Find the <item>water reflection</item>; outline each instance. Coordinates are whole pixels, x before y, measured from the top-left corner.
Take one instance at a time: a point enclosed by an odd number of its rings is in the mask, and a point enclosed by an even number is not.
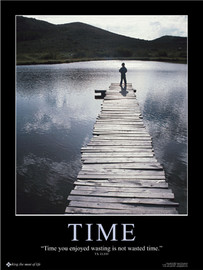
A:
[[[120,82],[119,70],[121,61],[95,61],[89,62],[56,65],[22,66],[17,67],[17,192],[17,207],[18,213],[63,213],[66,206],[66,199],[73,186],[74,181],[81,167],[80,148],[88,143],[92,136],[93,125],[100,110],[101,100],[94,100],[94,89],[106,90],[112,82]],[[153,145],[157,159],[164,166],[167,180],[172,188],[176,199],[180,204],[179,213],[186,213],[187,199],[187,97],[186,93],[187,85],[187,74],[186,65],[181,65],[155,62],[125,61],[128,68],[127,79],[137,91],[136,93],[146,127],[153,138]],[[125,96],[129,93],[125,88],[121,88],[121,94]]]
[[[169,186],[174,190],[176,201],[186,202],[184,204],[180,203],[179,212],[184,213],[186,212],[187,192],[187,168],[186,170],[187,162],[187,110],[186,106],[187,102],[185,93],[179,89],[173,89],[173,91],[165,91],[159,92],[156,96],[152,91],[147,93],[143,109],[143,119],[153,139],[153,144],[156,157],[163,164],[166,174],[166,178],[169,183]]]
[[[73,181],[75,180],[78,173],[78,169],[81,165],[80,156],[79,156],[74,160],[70,160],[68,163],[64,161],[59,162],[55,162],[49,158],[45,158],[37,156],[31,153],[29,153],[24,159],[22,163],[18,168],[18,182],[19,192],[24,193],[27,200],[28,200],[27,196],[31,196],[31,198],[38,198],[44,204],[38,205],[38,208],[34,207],[32,208],[28,206],[25,202],[21,205],[19,196],[18,199],[18,208],[20,212],[33,213],[45,212],[52,213],[60,211],[60,208],[64,206],[66,194],[69,191],[73,188]],[[47,197],[49,204],[49,209],[47,209]],[[26,181],[27,178],[30,181]]]

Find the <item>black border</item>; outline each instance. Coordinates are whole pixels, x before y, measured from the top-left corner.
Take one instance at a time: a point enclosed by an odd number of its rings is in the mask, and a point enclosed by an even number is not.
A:
[[[193,183],[194,179],[201,181],[201,173],[199,178],[195,178],[194,173],[198,165],[194,159],[189,157],[189,205],[188,216],[168,217],[116,217],[86,216],[82,217],[40,216],[15,216],[15,15],[30,15],[34,14],[41,15],[75,15],[184,15],[188,15],[189,21],[189,62],[189,109],[190,113],[190,105],[198,100],[190,93],[202,87],[197,81],[202,77],[198,65],[201,61],[201,20],[202,2],[151,1],[109,2],[84,1],[80,2],[62,1],[7,1],[3,1],[1,5],[2,53],[2,82],[1,86],[2,98],[1,108],[2,116],[2,165],[1,200],[2,204],[1,213],[2,222],[1,239],[2,250],[1,269],[9,269],[6,265],[7,262],[40,262],[41,266],[33,269],[129,269],[156,269],[163,268],[163,264],[173,262],[187,262],[190,269],[200,269],[201,265],[200,249],[196,244],[201,241],[201,230],[200,226],[201,214],[201,194],[198,194],[198,182]],[[83,235],[81,242],[71,242],[69,232],[67,228],[68,223],[101,223],[108,228],[114,223],[135,223],[136,242],[132,243],[116,243],[108,241],[100,244],[92,241],[91,245],[140,246],[163,246],[163,250],[156,255],[152,253],[133,255],[126,253],[115,253],[115,255],[105,257],[101,256],[97,257],[86,254],[77,254],[70,255],[66,253],[62,254],[45,253],[40,247],[45,245],[60,246],[74,245],[87,246]],[[189,119],[189,139],[192,135],[194,118],[198,113],[195,106],[192,115]],[[189,142],[189,154],[190,156],[194,145]],[[21,267],[17,269],[29,269]],[[16,269],[14,266],[9,268]]]

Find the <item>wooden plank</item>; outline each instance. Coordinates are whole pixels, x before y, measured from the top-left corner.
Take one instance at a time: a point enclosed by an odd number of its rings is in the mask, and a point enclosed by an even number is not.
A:
[[[98,116],[96,120],[95,125],[107,125],[111,124],[116,125],[120,125],[120,122],[123,122],[125,125],[128,121],[129,123],[129,125],[138,125],[144,124],[143,120],[141,119],[139,115],[133,115],[135,114],[127,115],[123,114],[122,116],[114,113],[115,114],[104,114],[98,115]]]
[[[130,104],[124,105],[126,104],[121,105],[120,103],[120,105],[112,104],[102,104],[101,107],[102,111],[107,110],[112,110],[121,111],[125,110],[130,111],[132,110],[133,111],[135,110],[140,112],[139,106],[136,106],[136,103],[132,104]]]
[[[155,183],[166,183],[165,179],[154,179],[130,178],[124,178],[126,179],[120,178],[102,178],[98,179],[91,178],[93,179],[78,179],[75,181],[84,182],[88,182],[97,184],[104,183],[116,184],[116,183],[120,184],[124,184],[135,185],[139,184],[143,182],[144,183],[148,183],[152,182],[152,186]]]
[[[103,169],[131,169],[148,170],[163,170],[163,167],[161,166],[157,163],[155,164],[156,163],[149,164],[151,163],[138,163],[140,164],[134,163],[121,163],[117,164],[89,164],[91,165],[84,164],[82,167],[82,169],[86,170],[90,169],[99,170],[102,168]]]
[[[107,116],[111,117],[115,116],[116,117],[136,117],[140,116],[141,112],[140,111],[131,113],[132,112],[125,112],[127,113],[119,112],[112,112],[114,111],[110,112],[111,111],[107,112],[103,112],[103,110],[101,114],[99,114],[100,117],[100,115],[104,117],[108,117]]]
[[[141,169],[143,170],[135,169],[132,170],[128,169],[108,169],[98,168],[95,170],[94,168],[86,170],[83,168],[79,173],[79,175],[93,174],[95,175],[100,174],[98,175],[105,174],[117,174],[117,176],[120,175],[126,174],[129,176],[133,175],[137,177],[137,175],[142,176],[146,175],[151,176],[165,176],[163,169],[161,170],[147,169],[149,170]],[[91,167],[93,167],[92,165]]]
[[[120,154],[121,152],[130,153],[130,152],[137,153],[149,154],[149,155],[153,154],[152,151],[153,150],[149,148],[151,147],[142,146],[144,147],[133,147],[133,145],[130,149],[130,146],[126,146],[120,147],[109,146],[109,148],[105,146],[97,147],[91,147],[89,146],[81,148],[81,153],[85,152],[86,153],[90,152],[93,153],[99,152],[108,153],[114,152],[113,153],[119,152]],[[113,149],[110,149],[111,148]]]
[[[143,149],[148,152],[152,151],[152,148],[151,143],[136,144],[136,142],[135,141],[135,145],[130,144],[124,145],[124,143],[120,145],[113,145],[113,142],[111,146],[107,145],[100,145],[95,143],[96,145],[92,144],[94,145],[88,144],[88,145],[81,148],[82,152],[84,150],[100,150],[98,149],[105,150],[121,150],[121,153],[124,149],[125,151],[129,150],[129,152],[133,151],[134,150],[143,151],[139,149]]]
[[[159,199],[153,198],[149,199],[143,198],[127,198],[109,197],[102,197],[96,196],[98,197],[88,196],[81,196],[69,195],[67,199],[67,200],[72,201],[76,201],[95,202],[116,203],[132,204],[147,205],[145,204],[154,205],[165,205],[178,206],[179,204],[170,200],[166,199]]]
[[[94,126],[94,130],[112,130],[113,128],[114,132],[116,130],[143,130],[145,129],[145,125],[144,127],[143,123],[133,124],[127,125],[113,124],[112,122],[112,125],[108,124],[109,125],[105,124],[95,124]]]
[[[112,141],[116,141],[118,142],[125,139],[126,140],[131,141],[133,142],[138,140],[141,141],[152,141],[151,137],[146,135],[145,134],[145,133],[127,133],[126,134],[122,132],[123,133],[117,133],[117,131],[114,131],[114,133],[110,133],[110,130],[104,132],[109,132],[109,134],[98,134],[93,136],[90,142],[93,141],[102,141],[107,140]],[[129,136],[127,135],[129,134]]]
[[[140,158],[137,162],[137,159],[135,158],[116,158],[118,157],[110,158],[99,158],[101,159],[97,158],[87,157],[83,157],[82,160],[84,164],[106,164],[110,163],[111,164],[115,164],[119,163],[120,165],[121,161],[123,163],[129,163],[136,162],[143,163],[147,161],[145,160],[142,161]],[[145,156],[144,157],[145,159]]]
[[[80,185],[93,186],[112,187],[127,187],[131,188],[136,187],[140,188],[143,187],[164,188],[168,188],[168,183],[167,183],[164,181],[161,182],[156,180],[145,180],[139,181],[137,180],[136,182],[128,181],[123,182],[119,181],[108,181],[108,180],[104,182],[95,180],[91,181],[92,180],[78,180],[74,182],[74,185]]]
[[[138,166],[142,166],[143,164],[150,165],[160,165],[153,155],[146,155],[148,154],[137,155],[134,153],[132,154],[135,154],[131,156],[130,153],[124,152],[122,152],[128,155],[122,155],[122,153],[115,155],[113,155],[118,153],[119,152],[114,152],[112,155],[110,152],[108,156],[106,152],[102,153],[99,152],[95,153],[89,152],[85,152],[87,153],[83,153],[81,160],[88,160],[92,161],[91,164],[94,160],[95,162],[96,163],[101,162],[101,164],[106,163],[110,163],[115,161],[115,163],[122,164],[128,163],[133,164],[133,163]],[[97,154],[99,155],[94,155]]]
[[[98,138],[94,137],[90,139],[92,140],[87,144],[97,142],[103,143],[107,142],[108,143],[113,142],[117,143],[121,143],[125,142],[130,143],[136,142],[137,143],[152,143],[152,139],[150,138],[136,137],[132,139],[133,138],[118,137],[118,138],[116,137],[112,138],[114,137],[107,138],[109,137],[104,138],[96,137]]]
[[[88,143],[88,147],[91,146],[147,146],[151,147],[151,141],[148,142],[144,141],[115,141],[112,140],[108,141],[93,141],[92,139],[92,141]]]
[[[144,126],[143,122],[135,122],[127,124],[125,122],[125,125],[120,124],[120,120],[119,123],[110,122],[108,123],[97,123],[93,126],[96,128],[103,128],[103,127],[107,128],[111,127],[112,128],[117,128],[115,127],[122,128],[131,128],[129,129],[134,128],[140,128]]]
[[[65,213],[76,214],[78,213],[83,214],[99,214],[97,215],[104,214],[123,214],[136,215],[152,214],[150,215],[157,214],[162,214],[167,215],[177,214],[177,212],[175,208],[174,207],[168,208],[170,207],[141,207],[132,210],[130,209],[120,210],[122,209],[107,209],[89,208],[71,207],[67,207],[65,211]]]
[[[150,158],[154,157],[154,154],[149,148],[148,151],[134,151],[136,150],[130,151],[104,151],[96,151],[96,149],[92,149],[92,151],[85,151],[85,149],[82,153],[82,157],[85,156],[95,156],[99,158],[102,157],[106,156],[107,157],[111,157],[109,158],[116,156],[116,157],[119,156],[122,158],[136,158],[143,157]]]
[[[133,126],[137,125],[138,126],[144,125],[145,124],[141,121],[143,120],[138,119],[134,120],[130,120],[124,119],[125,120],[117,119],[112,119],[100,120],[98,119],[94,126],[94,127],[97,126],[99,127],[103,125],[107,125],[108,126],[112,124],[113,126],[118,125],[125,125],[129,126],[129,125]]]
[[[101,121],[105,121],[107,122],[111,120],[111,119],[115,121],[119,121],[117,120],[123,121],[123,122],[128,120],[129,121],[138,121],[143,122],[143,119],[141,118],[140,117],[141,114],[139,113],[131,113],[127,115],[128,114],[122,114],[122,116],[114,113],[108,114],[107,113],[105,114],[102,113],[98,115],[96,119],[96,122]]]
[[[98,144],[98,146],[102,145],[105,146],[111,145],[120,146],[118,145],[123,146],[123,145],[128,146],[139,146],[143,145],[150,146],[152,145],[152,141],[141,140],[135,141],[137,140],[128,140],[124,141],[111,139],[112,140],[102,140],[104,141],[100,140],[101,141],[97,140],[92,140],[86,145],[90,146],[94,146],[93,145],[97,146]]]
[[[152,140],[151,136],[150,136],[146,134],[142,135],[144,134],[134,134],[134,136],[130,134],[128,135],[130,136],[125,136],[125,133],[124,135],[120,134],[113,134],[111,135],[94,135],[92,138],[92,140],[150,140],[150,141]]]
[[[121,146],[128,147],[141,148],[145,147],[146,148],[151,148],[152,146],[152,142],[150,141],[119,141],[115,141],[111,140],[109,141],[105,140],[107,141],[92,141],[87,144],[86,147],[101,147],[118,146],[123,147]]]
[[[149,150],[150,151],[128,151],[130,152],[126,151],[127,152],[123,151],[97,151],[93,149],[92,151],[83,151],[82,153],[82,157],[85,156],[94,156],[94,155],[98,157],[98,158],[106,156],[107,157],[111,157],[109,158],[116,156],[116,157],[119,156],[122,158],[136,158],[143,157],[150,158],[154,157],[154,153],[153,152]],[[147,155],[149,156],[146,156]]]
[[[152,139],[149,135],[145,134],[141,134],[137,133],[135,134],[106,134],[108,135],[104,134],[93,135],[92,139],[95,140],[148,140],[152,141]]]
[[[115,184],[115,183],[124,184],[136,185],[138,184],[142,185],[142,183],[152,183],[152,185],[156,183],[158,184],[161,183],[166,183],[165,179],[156,180],[152,179],[148,180],[139,179],[133,180],[135,179],[127,179],[126,177],[125,182],[123,179],[117,178],[111,179],[113,178],[108,178],[110,179],[99,179],[101,180],[95,179],[79,179],[75,181],[84,182],[88,182],[98,184],[102,183],[106,183]]]
[[[110,117],[111,116],[99,115],[98,115],[96,119],[96,121],[107,122],[110,121],[114,122],[119,121],[126,122],[130,121],[128,122],[138,121],[142,121],[143,117],[141,115],[123,116],[119,116],[115,115]]]
[[[152,139],[150,137],[134,136],[119,136],[109,135],[105,136],[99,135],[101,136],[96,136],[92,137],[90,142],[121,142],[145,142],[152,143]]]
[[[85,152],[87,153],[83,153],[82,158],[81,160],[85,160],[89,159],[90,160],[95,161],[95,163],[101,162],[101,164],[105,163],[114,162],[122,164],[125,163],[147,163],[151,164],[154,160],[154,164],[156,161],[154,157],[152,153],[152,155],[143,154],[137,155],[134,153],[131,155],[127,153],[123,152],[123,154],[118,152],[111,153],[110,152],[108,156],[107,153],[99,153]],[[123,155],[126,154],[128,155]]]
[[[122,134],[126,136],[133,136],[137,134],[138,136],[138,133],[141,137],[142,133],[144,135],[146,134],[147,135],[146,131],[142,130],[144,131],[138,130],[140,131],[137,131],[133,130],[135,131],[121,130],[102,130],[104,131],[98,130],[93,130],[93,135],[111,135],[115,134],[120,136]]]
[[[133,139],[129,138],[126,138],[126,139],[122,137],[120,138],[116,138],[110,137],[112,138],[92,138],[90,142],[88,142],[88,145],[94,143],[121,143],[121,144],[125,143],[129,144],[138,143],[145,143],[152,144],[152,142],[151,138],[146,138],[138,137]]]
[[[107,209],[99,209],[87,208],[71,207],[67,207],[65,211],[65,215],[74,214],[78,214],[78,212],[80,216],[81,214],[98,215],[138,215],[146,215],[144,214],[151,215],[157,215],[155,214],[162,215],[160,214],[166,215],[170,215],[177,214],[177,212],[174,208],[174,210],[169,210],[169,209],[166,211],[162,209],[163,210],[153,210],[153,212],[149,209],[143,212],[144,211],[131,211],[127,209],[125,210]]]
[[[140,136],[144,135],[148,135],[148,134],[144,128],[141,128],[137,129],[133,129],[129,130],[125,129],[124,130],[118,129],[117,130],[111,129],[94,129],[93,131],[93,135],[96,135],[95,133],[97,133],[97,135],[110,135],[114,134],[118,135],[125,134],[123,135],[128,135],[128,134],[133,136],[134,135],[139,134]]]
[[[133,115],[134,113],[139,114],[141,113],[140,110],[135,108],[133,109],[127,108],[129,109],[125,108],[118,109],[114,108],[115,109],[111,108],[113,109],[107,108],[103,108],[102,111],[102,115],[109,114],[120,114],[124,115],[126,114]]]
[[[139,110],[139,102],[136,100],[132,102],[129,101],[129,100],[126,102],[120,102],[120,104],[115,104],[119,102],[115,101],[110,102],[109,100],[104,100],[102,104],[101,103],[101,108],[105,107],[109,107],[108,106],[113,108],[112,105],[115,105],[116,108],[125,107],[129,107],[126,105],[128,105],[133,108],[138,108]]]
[[[103,192],[101,193],[108,192],[113,192],[132,193],[139,193],[143,194],[143,193],[147,194],[150,193],[150,194],[154,193],[159,194],[159,193],[163,194],[168,193],[166,194],[170,194],[173,192],[169,189],[165,188],[160,188],[148,187],[144,188],[138,187],[125,187],[103,186],[79,185],[75,185],[75,190],[86,191],[84,190],[88,191],[87,194],[91,194],[91,192]]]
[[[149,146],[145,145],[136,146],[128,145],[123,146],[115,145],[108,146],[103,145],[99,146],[100,145],[95,146],[88,145],[86,146],[81,148],[81,152],[88,151],[94,151],[95,149],[95,152],[99,150],[108,152],[110,151],[115,152],[113,151],[126,152],[130,152],[134,151],[141,152],[152,152],[152,148],[149,144]]]
[[[146,198],[169,199],[174,199],[174,195],[171,191],[171,193],[165,193],[157,192],[159,193],[150,192],[146,193],[136,192],[119,192],[110,191],[102,192],[97,190],[93,191],[81,190],[73,189],[70,194],[73,195],[75,195],[86,196],[87,194],[92,196],[109,197],[118,197],[137,198]]]
[[[107,119],[115,118],[113,119],[117,118],[121,119],[126,118],[131,118],[131,119],[135,118],[135,119],[139,117],[142,114],[138,112],[139,113],[128,113],[122,114],[124,113],[119,113],[111,112],[113,113],[107,112],[109,113],[105,112],[107,113],[102,112],[102,114],[99,114],[98,117],[101,118],[109,118]]]
[[[150,155],[146,157],[149,158],[150,158],[154,157],[154,153],[152,151],[142,152],[138,152],[134,151],[126,152],[121,151],[111,152],[112,151],[108,152],[107,151],[101,152],[92,151],[90,152],[84,152],[82,153],[82,157],[85,156],[94,156],[99,158],[102,157],[107,156],[105,157],[110,157],[110,158],[115,156],[115,157],[119,156],[123,158],[127,158],[125,157],[132,158],[137,158],[142,157],[146,155]]]
[[[121,164],[126,164],[130,163],[130,164],[134,162],[135,163],[141,163],[140,165],[143,163],[147,163],[151,164],[151,160],[149,160],[154,156],[148,157],[144,155],[140,157],[123,157],[122,159],[122,156],[110,156],[112,157],[106,156],[102,156],[99,158],[100,157],[90,156],[82,156],[82,159],[80,159],[84,162],[84,166],[86,164]],[[152,161],[156,162],[156,160],[152,160]],[[139,167],[139,164],[138,165]]]
[[[134,181],[138,180],[136,179],[151,180],[149,179],[157,180],[164,179],[165,181],[165,177],[164,176],[146,175],[130,175],[120,174],[116,175],[110,174],[83,174],[79,173],[77,179],[113,179],[117,178],[122,179],[132,179]]]
[[[96,135],[97,132],[97,135],[103,135],[120,134],[146,134],[146,132],[144,128],[135,129],[131,128],[133,129],[129,129],[121,128],[123,129],[115,128],[116,129],[112,128],[113,129],[107,128],[101,128],[103,129],[94,128],[93,131],[93,135]]]
[[[125,119],[98,119],[96,120],[96,124],[118,124],[116,123],[121,124],[128,125],[139,123],[143,123],[143,121],[139,118],[132,119],[128,119],[124,118]]]
[[[135,116],[133,112],[133,114],[131,114],[131,116],[122,115],[122,117],[120,118],[116,117],[118,116],[116,113],[115,117],[112,117],[112,115],[108,117],[106,117],[107,115],[101,113],[101,114],[97,116],[96,121],[97,122],[101,121],[100,122],[104,121],[102,122],[107,122],[111,120],[112,119],[108,119],[111,118],[115,118],[112,120],[117,121],[119,120],[124,122],[127,121],[127,120],[132,122],[133,121],[138,121],[143,122],[143,119],[140,118],[140,113],[137,113]]]
[[[127,130],[143,131],[147,131],[145,129],[145,127],[143,123],[135,123],[127,124],[113,123],[109,124],[103,123],[98,123],[97,125],[97,123],[94,125],[94,129],[97,130]]]
[[[114,130],[110,131],[112,130],[102,131],[94,131],[93,129],[93,135],[97,136],[100,135],[115,136],[113,135],[117,136],[132,137],[137,136],[135,135],[141,136],[147,134],[146,132],[137,132],[133,131],[135,132],[130,131],[126,132],[127,131],[112,131]]]
[[[158,206],[144,206],[128,204],[127,205],[123,203],[110,203],[112,204],[101,202],[91,202],[85,201],[87,202],[81,201],[72,201],[69,203],[69,207],[79,207],[87,209],[88,208],[93,208],[103,210],[101,209],[122,210],[126,211],[126,206],[129,212],[129,210],[131,210],[136,212],[139,213],[144,211],[145,212],[147,211],[148,213],[152,211],[154,214],[154,212],[158,213],[163,212],[163,208],[165,214],[169,209],[174,211],[174,208],[171,207],[171,204],[169,207],[165,206],[165,208]]]
[[[98,114],[98,118],[100,119],[104,118],[108,119],[106,118],[112,118],[127,119],[125,118],[134,119],[140,119],[141,113],[139,112],[135,113],[134,111],[134,113],[122,114],[123,113],[117,114],[119,113],[115,114],[111,113],[107,113],[103,114],[105,113]]]

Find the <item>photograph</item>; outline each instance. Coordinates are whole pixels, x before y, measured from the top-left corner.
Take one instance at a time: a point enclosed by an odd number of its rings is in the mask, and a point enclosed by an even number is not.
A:
[[[118,15],[48,16],[24,15],[16,17],[16,170],[16,214],[31,214],[132,215],[168,215],[187,214],[187,52],[187,41],[188,19],[187,15],[158,15],[126,16]]]

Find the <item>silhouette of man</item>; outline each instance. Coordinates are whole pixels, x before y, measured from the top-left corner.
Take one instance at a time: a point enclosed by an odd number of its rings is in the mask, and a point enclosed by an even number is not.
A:
[[[121,77],[120,86],[122,86],[122,81],[124,80],[125,87],[127,82],[126,80],[126,76],[127,68],[125,67],[125,63],[122,63],[122,66],[119,70],[120,74],[121,72]]]

